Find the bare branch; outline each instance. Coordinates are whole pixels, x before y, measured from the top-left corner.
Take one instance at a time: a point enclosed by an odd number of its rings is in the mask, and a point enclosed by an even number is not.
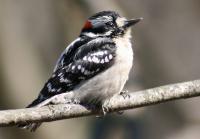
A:
[[[194,80],[196,81],[191,81],[187,82],[168,85],[154,88],[136,92],[132,93],[130,93],[130,97],[126,97],[125,100],[121,95],[117,95],[113,96],[107,105],[106,105],[109,109],[110,112],[135,108],[161,103],[172,100],[189,98],[192,97],[200,96],[200,80]],[[85,116],[92,115],[98,115],[103,113],[99,111],[90,110],[80,105],[70,104],[61,104],[59,105],[55,105],[47,106],[40,108],[31,108],[11,110],[6,110],[0,111],[0,126],[10,126],[23,123],[38,122],[46,122],[58,120],[62,119],[66,119]]]

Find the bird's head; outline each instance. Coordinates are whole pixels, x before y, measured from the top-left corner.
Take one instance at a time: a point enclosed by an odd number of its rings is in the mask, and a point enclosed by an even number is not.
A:
[[[97,13],[89,18],[85,23],[85,24],[82,29],[80,36],[86,36],[94,38],[99,37],[109,37],[114,38],[119,36],[123,36],[131,26],[132,26],[139,22],[143,18],[131,19],[129,20],[124,17],[122,17],[117,13],[113,11],[104,11]]]

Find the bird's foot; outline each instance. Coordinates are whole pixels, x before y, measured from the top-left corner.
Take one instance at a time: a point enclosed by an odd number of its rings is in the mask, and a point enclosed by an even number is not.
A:
[[[130,94],[128,94],[128,90],[123,90],[125,91],[122,91],[118,94],[120,95],[125,99],[130,98]],[[123,111],[120,111],[116,112],[117,114],[121,115],[125,112]]]
[[[72,100],[71,98],[71,103],[74,104],[80,104],[80,100],[73,98]]]
[[[128,90],[123,90],[125,91],[121,91],[120,94],[124,99],[129,98],[130,98],[130,94],[128,94]]]
[[[105,116],[109,111],[109,108],[105,106],[102,106],[103,115]]]
[[[110,112],[109,104],[110,100],[107,100],[103,103],[102,108],[103,114],[104,116],[108,113]]]
[[[60,94],[55,96],[50,99],[46,105],[47,105],[49,109],[53,112],[56,111],[54,109],[54,105],[63,104],[80,104],[80,101],[78,99],[72,98],[69,97],[68,94],[64,93],[62,94]]]

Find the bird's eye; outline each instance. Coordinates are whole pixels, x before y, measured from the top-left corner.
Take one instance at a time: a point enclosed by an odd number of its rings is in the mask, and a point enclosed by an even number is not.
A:
[[[115,25],[111,22],[107,22],[106,25],[110,26],[114,26]]]

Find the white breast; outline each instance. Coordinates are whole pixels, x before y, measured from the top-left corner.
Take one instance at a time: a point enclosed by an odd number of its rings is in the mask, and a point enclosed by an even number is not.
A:
[[[124,85],[126,82],[128,78],[129,73],[132,66],[133,60],[133,53],[132,46],[130,40],[131,36],[130,33],[131,33],[129,29],[128,32],[123,36],[125,37],[121,37],[114,40],[117,46],[116,59],[116,66],[120,77],[119,82],[121,82],[121,86],[120,91],[123,89]]]
[[[92,78],[78,87],[78,88],[74,90],[74,97],[84,102],[88,102],[99,101],[103,102],[105,100],[109,98],[115,94],[121,92],[128,78],[129,73],[132,66],[133,57],[133,53],[130,41],[130,31],[128,31],[126,35],[125,34],[123,38],[118,38],[114,39],[114,43],[115,42],[117,46],[115,63],[108,69]]]
[[[131,65],[132,67],[133,55],[132,46],[130,40],[131,36],[130,33],[131,33],[129,29],[126,34],[123,36],[125,37],[121,37],[114,39],[114,41],[117,46],[117,50],[116,55],[117,57],[116,62],[120,62],[121,64],[128,65],[124,67],[130,68]],[[124,63],[121,63],[122,62]]]

